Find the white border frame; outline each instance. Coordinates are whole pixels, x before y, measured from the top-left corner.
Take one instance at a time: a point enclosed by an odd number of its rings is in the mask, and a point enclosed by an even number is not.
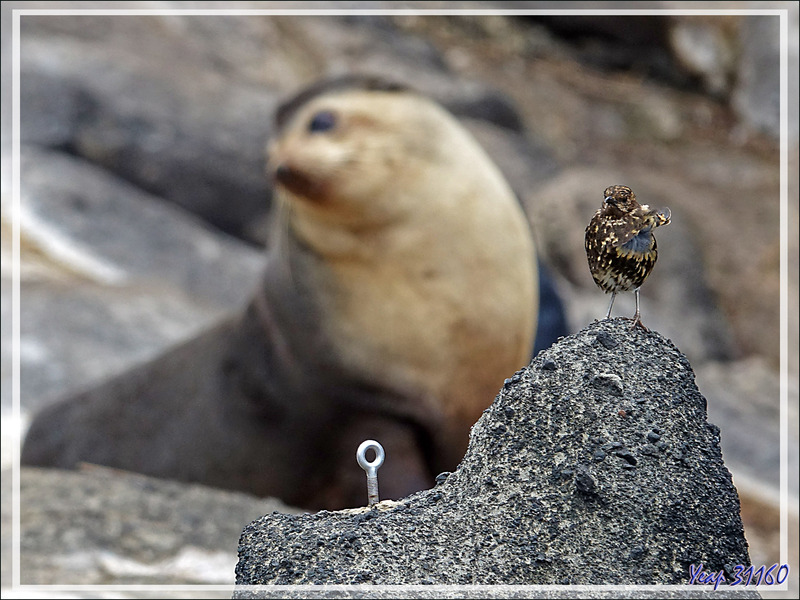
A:
[[[599,15],[654,16],[676,15],[717,16],[780,16],[780,301],[780,564],[788,564],[788,199],[788,44],[789,18],[788,9],[634,9],[611,10],[591,9],[496,10],[490,9],[399,9],[395,10],[349,9],[247,9],[22,9],[12,8],[12,240],[12,418],[18,425],[21,421],[20,398],[20,54],[20,17],[33,15],[78,16],[91,15],[126,16],[182,15],[186,16],[247,15],[281,16],[404,15],[442,16],[447,15]],[[481,593],[491,598],[492,592],[507,593],[558,591],[612,591],[634,590],[656,592],[684,590],[694,592],[706,590],[706,586],[680,585],[676,586],[604,585],[552,586],[426,585],[379,586],[361,585],[235,586],[231,585],[33,585],[20,583],[20,433],[14,443],[12,462],[12,591],[43,592],[170,591],[223,591],[231,593],[235,589],[259,589],[271,596],[290,591],[349,592],[362,592],[369,596],[381,591],[421,591]],[[768,593],[788,590],[788,580],[781,586],[742,588],[720,586],[719,593],[752,590]]]

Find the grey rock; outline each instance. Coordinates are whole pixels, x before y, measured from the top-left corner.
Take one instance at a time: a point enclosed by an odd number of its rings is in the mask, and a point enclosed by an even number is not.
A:
[[[673,18],[668,33],[670,47],[679,64],[688,72],[702,80],[704,89],[712,96],[723,98],[728,96],[734,76],[736,52],[735,33],[736,20],[706,19],[688,16]]]
[[[740,59],[736,86],[732,99],[732,105],[742,120],[753,128],[767,133],[777,139],[780,135],[780,23],[778,15],[772,16],[751,16],[743,20],[740,41]],[[797,127],[796,120],[793,129]]]
[[[236,540],[243,526],[257,516],[277,510],[288,512],[295,511],[276,500],[150,478],[132,473],[97,467],[87,467],[77,472],[31,468],[22,468],[20,492],[21,583],[33,585],[87,585],[147,583],[160,584],[227,584],[232,582]]]
[[[170,281],[207,308],[235,306],[244,302],[256,285],[257,277],[264,263],[261,252],[231,237],[220,235],[201,220],[99,168],[78,158],[33,147],[23,147],[21,176],[24,186],[21,201],[26,232],[36,232],[40,244],[55,244],[63,238],[78,252],[96,257],[95,264],[102,262],[105,266],[89,274],[104,283],[115,285],[135,283],[143,287],[159,281]],[[53,249],[63,262],[69,262],[68,248],[63,245]],[[73,269],[80,271],[82,264],[72,264]]]
[[[780,485],[779,467],[780,463],[780,381],[762,360],[750,359],[727,363],[712,362],[696,368],[698,382],[709,401],[709,414],[716,423],[725,424],[722,445],[727,463],[737,478],[747,478],[760,481],[773,490],[778,490]],[[788,447],[789,472],[797,471],[797,439],[792,435],[787,438]],[[789,378],[790,408],[796,406],[797,388],[796,378]],[[799,492],[797,481],[789,481],[790,494],[796,498]],[[792,423],[792,415],[787,418]]]
[[[199,306],[178,289],[165,286],[160,294],[155,295],[130,287],[109,287],[87,284],[77,286],[63,283],[29,282],[23,287],[20,313],[21,401],[24,412],[32,413],[65,396],[93,387],[104,380],[154,356],[178,341],[192,336],[219,317],[218,312]],[[3,396],[3,410],[10,408],[11,394]],[[3,302],[10,301],[10,290],[3,285]],[[3,384],[10,383],[11,373],[3,371]]]
[[[180,17],[115,19],[111,17],[45,17],[23,20],[23,54],[21,81],[21,127],[23,142],[40,144],[79,155],[147,191],[183,206],[229,233],[252,238],[253,215],[265,215],[269,205],[269,192],[263,169],[265,144],[277,98],[267,85],[230,75],[225,68],[237,51],[230,50],[225,60],[194,49],[201,35],[225,36],[226,20]],[[221,48],[240,48],[230,41],[246,38],[247,24],[240,20],[241,30],[233,37],[229,30]]]
[[[599,389],[605,390],[615,396],[623,397],[623,384],[621,378],[617,375],[613,373],[599,373],[592,378],[592,384]]]
[[[487,90],[483,95],[476,97],[456,98],[450,101],[448,108],[453,113],[463,118],[469,118],[481,121],[485,121],[514,132],[521,134],[524,130],[524,124],[518,111],[509,97],[497,91]]]
[[[22,152],[21,176],[23,184],[20,219],[23,251],[49,266],[45,276],[29,269],[30,258],[24,261],[20,311],[22,402],[25,410],[34,411],[63,396],[74,393],[148,359],[172,344],[193,335],[243,305],[255,287],[265,260],[263,251],[211,230],[203,221],[76,157],[27,145]],[[5,280],[2,290],[4,312],[10,309],[10,289]],[[5,388],[12,374],[4,368],[2,381]],[[10,404],[10,394],[3,394],[3,408]]]
[[[492,122],[468,118],[464,118],[464,123],[471,132],[494,160],[519,198],[525,198],[524,192],[541,185],[559,173],[560,169],[550,149],[539,140],[519,132],[510,131]],[[451,106],[451,111],[459,108]]]
[[[451,599],[472,598],[481,600],[490,599],[529,599],[533,598],[550,599],[610,599],[625,598],[648,599],[697,598],[709,599],[722,597],[731,598],[761,598],[758,592],[744,590],[736,591],[714,591],[712,585],[705,589],[701,587],[696,588],[655,586],[580,586],[494,585],[432,585],[426,584],[404,585],[377,585],[362,584],[343,586],[314,585],[288,586],[238,586],[233,598],[270,598],[280,599],[293,598],[334,599],[338,598],[427,599]]]
[[[660,67],[658,73],[664,75],[669,64],[666,41],[668,21],[650,16],[632,16],[623,20],[612,15],[564,15],[528,16],[530,20],[541,23],[557,35],[570,41],[577,56],[585,62],[608,69],[631,68],[643,69],[648,68],[652,70]],[[536,3],[522,3],[530,5]]]
[[[676,584],[689,582],[691,564],[730,575],[737,564],[749,565],[748,548],[743,534],[738,497],[720,453],[718,428],[706,421],[706,401],[696,387],[691,365],[674,345],[657,333],[631,330],[629,320],[615,319],[594,323],[541,353],[505,387],[473,428],[469,448],[460,466],[434,488],[372,510],[328,512],[295,516],[279,514],[267,515],[245,527],[240,539],[236,579],[238,585],[267,584]],[[623,382],[623,395],[593,384],[600,373],[613,373]],[[647,435],[655,431],[663,445],[657,449]],[[610,454],[600,461],[593,459],[598,449]],[[618,341],[612,349],[597,339]]]

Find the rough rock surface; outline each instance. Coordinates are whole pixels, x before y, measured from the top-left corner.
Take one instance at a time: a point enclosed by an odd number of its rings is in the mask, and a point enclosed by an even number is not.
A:
[[[692,366],[671,342],[656,333],[630,329],[629,319],[598,321],[539,354],[528,367],[511,377],[472,430],[469,449],[460,466],[433,489],[420,492],[382,510],[324,512],[296,516],[272,513],[245,527],[240,542],[236,584],[680,584],[689,582],[690,565],[703,564],[706,570],[731,574],[735,566],[749,564],[737,493],[721,458],[719,428],[706,421],[706,400],[696,388]]]
[[[21,481],[21,503],[28,506],[21,516],[21,584],[33,585],[173,584],[227,584],[234,566],[236,539],[244,525],[260,514],[274,510],[288,512],[294,510],[274,499],[267,499],[195,485],[188,485],[100,467],[88,467],[77,472],[32,468],[23,470]]]
[[[216,231],[194,215],[187,213],[79,158],[34,147],[23,147],[21,170],[25,183],[20,217],[26,251],[51,258],[50,272],[61,273],[57,279],[41,271],[27,280],[21,310],[23,405],[31,413],[64,396],[86,389],[190,335],[195,335],[236,307],[244,305],[255,288],[264,264],[264,253]]]

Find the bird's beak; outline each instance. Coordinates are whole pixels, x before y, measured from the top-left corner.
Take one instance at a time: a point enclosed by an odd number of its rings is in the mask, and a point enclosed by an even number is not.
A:
[[[616,204],[611,196],[606,196],[604,199],[604,203],[605,205],[612,204]]]

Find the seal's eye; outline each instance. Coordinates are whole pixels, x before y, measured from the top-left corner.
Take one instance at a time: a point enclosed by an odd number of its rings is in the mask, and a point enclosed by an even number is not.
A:
[[[308,130],[313,133],[329,131],[335,127],[337,121],[337,117],[333,112],[327,111],[320,111],[313,116],[308,126]]]

